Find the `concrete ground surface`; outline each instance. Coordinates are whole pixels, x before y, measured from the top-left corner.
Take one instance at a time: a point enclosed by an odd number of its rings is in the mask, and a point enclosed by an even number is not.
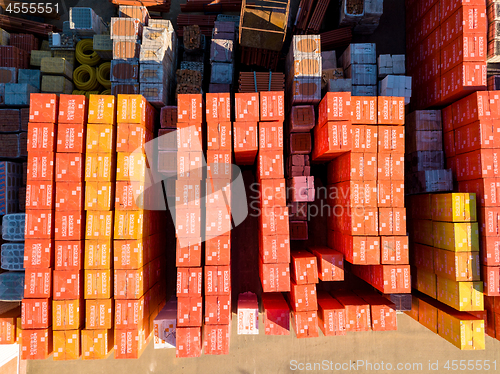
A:
[[[478,373],[486,370],[452,370],[452,360],[474,360],[484,365],[484,360],[489,360],[490,372],[500,372],[500,341],[486,337],[486,351],[461,351],[435,334],[425,328],[405,314],[398,315],[398,332],[358,332],[336,337],[323,337],[308,339],[296,339],[292,327],[290,336],[264,336],[262,315],[260,315],[260,334],[256,336],[237,336],[236,325],[233,321],[229,356],[204,356],[197,358],[176,358],[174,349],[154,350],[152,340],[138,360],[115,360],[112,354],[107,360],[54,362],[52,358],[41,361],[27,361],[26,366],[27,373],[36,374],[70,373],[74,374],[123,373],[160,373],[247,374],[254,373],[263,374],[297,372],[310,373],[332,372],[353,373],[387,373],[392,372],[413,373],[451,372],[456,373]],[[248,217],[243,223],[232,231],[232,265],[233,309],[234,314],[238,293],[248,291],[260,294],[261,290],[258,275],[258,240],[257,235],[258,217]],[[377,53],[405,54],[404,9],[404,0],[384,0],[384,12],[379,29],[372,36],[355,36],[354,42],[377,42]],[[326,217],[316,217],[311,220],[308,242],[294,242],[291,248],[301,248],[310,245],[326,245]],[[72,6],[89,6],[106,19],[115,14],[115,6],[103,0],[65,0],[66,9]],[[320,166],[313,169],[317,187],[326,183],[326,168]],[[180,10],[180,0],[173,0],[170,13],[164,14],[164,18],[175,20]],[[254,180],[254,168],[245,168],[243,174],[247,188]],[[170,266],[168,287],[172,293],[175,282],[175,268]],[[168,245],[168,258],[172,259],[175,248],[172,240]],[[292,0],[292,11],[294,15],[300,0]],[[338,284],[322,285],[318,288],[328,289],[338,286]],[[247,190],[249,198],[255,197],[255,193]],[[336,24],[333,16],[325,21]],[[62,15],[60,22],[67,19],[67,13]],[[444,368],[447,361],[450,369]],[[250,206],[249,213],[255,213]],[[496,368],[492,362],[497,359]]]

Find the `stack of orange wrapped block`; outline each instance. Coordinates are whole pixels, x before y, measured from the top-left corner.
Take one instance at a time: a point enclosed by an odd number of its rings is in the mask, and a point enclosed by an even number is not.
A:
[[[154,210],[157,203],[159,209],[163,208],[162,199],[158,201],[156,196],[147,185],[150,172],[146,156],[145,144],[153,138],[155,111],[142,95],[117,95],[116,175],[114,228],[113,232],[114,248],[115,358],[138,358],[145,348],[153,326],[153,321],[165,302],[164,278],[165,274],[165,257],[161,247],[164,240],[162,224],[164,217],[159,210]]]
[[[178,101],[176,171],[177,178],[175,185],[175,221],[177,241],[176,248],[177,282],[177,310],[176,357],[197,357],[201,355],[202,347],[201,327],[203,322],[202,273],[202,240],[201,217],[204,210],[202,205],[204,201],[201,196],[203,177],[204,158],[202,145],[203,103],[203,95],[194,94],[190,95],[178,95]]]
[[[260,215],[259,232],[259,273],[264,293],[271,292],[290,292],[290,253],[289,230],[288,209],[286,205],[286,183],[284,177],[283,132],[284,108],[284,92],[260,92],[259,150],[258,154],[257,177],[259,184]]]
[[[228,354],[229,350],[231,330],[231,249],[231,197],[232,157],[231,102],[230,93],[206,93],[207,154],[207,170],[205,196],[205,263],[204,274],[205,288],[204,353],[212,355]]]
[[[315,141],[312,159],[320,162],[333,159],[328,165],[328,199],[330,211],[328,243],[330,247],[343,253],[347,261],[356,266],[352,267],[353,273],[384,293],[410,293],[410,274],[408,254],[408,240],[406,234],[406,216],[404,202],[404,97],[351,97],[349,93],[328,93],[319,105],[318,123],[315,128]],[[323,138],[319,129],[328,129]]]
[[[259,93],[235,93],[235,122],[233,123],[234,141],[234,147],[235,163],[239,165],[254,165],[258,150],[258,122],[260,118],[259,103]]]
[[[54,266],[54,215],[55,181],[57,121],[59,100],[56,95],[46,94],[32,94],[30,108],[30,122],[28,126],[28,153],[26,211],[24,264],[25,270],[25,283],[24,298],[22,302],[22,333],[24,337],[21,341],[21,359],[45,359],[52,353],[52,274]],[[69,235],[67,219],[65,225],[65,234]]]
[[[85,192],[86,225],[85,236],[84,265],[84,288],[85,308],[81,311],[85,313],[85,328],[82,332],[82,356],[83,360],[92,359],[103,359],[107,357],[113,347],[113,329],[114,325],[113,316],[114,311],[112,273],[114,201],[116,158],[115,150],[116,146],[116,105],[114,96],[106,96],[92,95],[89,100],[88,109],[88,119],[86,139]]]

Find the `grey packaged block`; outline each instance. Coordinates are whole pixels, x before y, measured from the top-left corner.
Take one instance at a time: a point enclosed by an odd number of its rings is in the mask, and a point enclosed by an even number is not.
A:
[[[406,185],[408,186],[407,190],[408,194],[430,193],[435,192],[442,192],[453,191],[453,177],[451,169],[441,169],[437,170],[426,170],[415,173],[408,176]]]
[[[409,154],[405,157],[405,161],[407,164],[406,170],[408,170],[413,173],[426,170],[433,170],[444,169],[444,151],[417,151]]]
[[[25,272],[12,272],[8,271],[0,274],[0,301],[22,301],[24,294],[24,284]]]
[[[25,223],[25,213],[16,213],[14,214],[8,214],[3,217],[2,228],[2,239],[8,241],[24,241]]]
[[[377,85],[377,69],[375,64],[352,64],[345,70],[345,74],[347,78],[351,78],[353,85]]]
[[[10,106],[29,106],[30,98],[30,93],[38,93],[39,89],[32,85],[27,83],[17,83],[15,84],[5,84],[5,105]]]
[[[6,243],[1,245],[1,268],[5,270],[16,271],[21,271],[25,268],[23,267],[24,259],[24,243]]]
[[[351,64],[377,64],[376,51],[376,45],[373,43],[351,43],[347,48],[340,58],[339,61],[339,65],[344,68],[344,70],[348,68]]]
[[[41,87],[41,71],[36,69],[19,69],[18,74],[18,83],[28,83],[35,87],[38,89],[42,88]]]
[[[358,86],[352,86],[352,95],[355,96],[377,96],[377,86],[360,86],[356,85]]]
[[[232,63],[217,63],[212,63],[211,76],[211,83],[228,84],[232,84],[233,80],[233,67]]]
[[[328,83],[328,92],[352,92],[352,80],[350,79],[330,79]]]

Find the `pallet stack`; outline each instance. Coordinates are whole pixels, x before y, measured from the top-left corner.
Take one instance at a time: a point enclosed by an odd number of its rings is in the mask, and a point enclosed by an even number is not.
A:
[[[176,56],[177,42],[177,38],[172,25],[170,21],[165,20],[165,27],[155,27],[145,26],[143,30],[141,50],[139,59],[140,63],[139,82],[140,80],[140,92],[151,104],[158,108],[165,106],[172,100],[171,95],[175,80],[175,70],[177,63]]]
[[[294,35],[292,42],[286,61],[286,69],[287,73],[286,82],[288,100],[292,105],[303,104],[317,104],[321,99],[322,58],[321,53],[321,45],[320,36],[316,35],[312,35],[304,36]]]
[[[444,169],[444,156],[443,149],[451,150],[455,148],[454,131],[449,131],[444,134],[444,148],[443,145],[443,129],[440,110],[424,110],[410,113],[406,117],[406,144],[405,177],[408,188],[407,193],[414,194],[428,192],[449,191],[453,191],[453,178],[451,169]]]
[[[479,245],[479,230],[477,221],[475,193],[447,193],[445,194],[428,194],[411,196],[410,200],[412,216],[411,229],[412,264],[417,268],[413,273],[412,287],[418,291],[414,303],[414,307],[418,313],[412,311],[420,323],[461,349],[484,349],[483,294],[483,284],[481,280]],[[472,320],[474,324],[462,323],[462,329],[449,329],[449,315],[459,320]],[[498,274],[493,283],[485,282],[485,287],[495,284],[498,288]],[[466,316],[465,310],[478,317]],[[488,277],[488,271],[484,270],[484,276]]]
[[[345,77],[352,80],[352,96],[377,96],[377,68],[376,45],[373,43],[357,43],[355,44],[350,44],[348,47],[339,59],[339,64],[344,70]],[[329,87],[329,91],[331,91],[333,87]]]
[[[55,157],[58,107],[59,101],[56,95],[35,94],[31,96],[30,111],[28,163],[27,172],[27,194],[25,236],[25,281],[24,298],[22,302],[22,333],[24,337],[21,341],[21,359],[46,359],[52,352],[52,273],[54,265],[54,203],[55,167],[56,161]]]
[[[228,85],[232,88],[234,77],[234,45],[236,37],[235,32],[235,26],[234,22],[225,22],[215,21],[210,50],[211,74],[210,83],[214,85]]]
[[[257,156],[259,146],[258,143],[258,122],[260,118],[259,101],[259,95],[256,91],[255,93],[235,93],[235,120],[233,123],[234,149],[235,163],[238,165],[253,165]]]
[[[415,109],[426,109],[430,107],[441,106],[451,103],[477,90],[484,90],[486,86],[487,23],[486,10],[486,5],[484,1],[466,3],[461,1],[451,2],[444,1],[438,2],[425,2],[409,0],[406,3],[406,39],[407,73],[413,77],[412,88],[416,95],[414,102]]]
[[[488,326],[487,333],[492,335],[492,329],[498,330],[494,317],[496,312],[493,306],[500,294],[499,283],[499,277],[500,261],[498,261],[498,245],[499,241],[497,228],[498,210],[498,171],[495,167],[499,149],[495,136],[490,135],[497,131],[497,122],[500,117],[500,101],[495,91],[486,91],[475,93],[462,99],[443,109],[443,128],[444,132],[446,161],[458,183],[458,192],[476,193],[477,219],[479,226],[479,243],[484,289],[484,294],[490,297],[485,304],[488,315]]]
[[[115,307],[113,297],[113,230],[114,210],[116,155],[116,105],[115,96],[97,95],[91,95],[89,99],[86,142],[85,184],[85,199],[86,221],[84,260],[85,286],[84,292],[85,304],[85,328],[82,332],[82,356],[84,360],[106,358],[113,347],[115,322],[113,318]]]
[[[204,353],[214,355],[229,354],[232,306],[231,299],[231,205],[232,157],[231,104],[230,93],[207,93],[206,98],[207,149],[207,165],[205,209],[205,265],[204,270],[205,290]]]
[[[404,111],[403,98],[395,97],[352,97],[347,93],[328,93],[319,105],[318,122],[315,128],[315,142],[313,152],[313,160],[322,161],[332,160],[328,165],[329,204],[332,210],[329,214],[336,219],[329,219],[329,247],[340,251],[351,264],[353,273],[383,293],[409,293],[408,240],[406,236],[406,215],[404,205],[404,123]],[[325,129],[325,136],[316,135],[317,128]]]
[[[145,144],[153,138],[155,110],[142,95],[118,95],[116,118],[117,125],[116,148],[116,187],[114,227],[114,269],[115,335],[115,358],[138,358],[146,347],[153,325],[153,320],[165,303],[165,288],[162,283],[165,276],[165,257],[161,246],[165,241],[164,230],[161,225],[165,218],[159,211],[151,210],[151,204],[158,204],[161,198],[150,192],[146,184],[150,173],[145,152]]]
[[[488,0],[487,3],[488,38],[487,40],[488,42],[487,61],[488,63],[500,61],[500,42],[499,44],[500,36],[500,2],[496,0]]]
[[[119,17],[112,17],[111,22],[111,38],[113,41],[113,59],[111,63],[111,70],[110,77],[112,94],[137,94],[140,92],[139,79],[139,59],[141,46],[139,42],[143,26],[148,23],[149,15],[146,7],[142,6],[119,6]]]
[[[26,111],[29,111],[29,108],[25,108],[21,109],[0,109],[0,157],[14,159],[27,156],[27,136],[28,124],[25,118],[21,118],[21,115],[26,118]],[[18,208],[16,206],[15,210],[10,210],[9,213],[16,213]],[[18,189],[21,185],[19,183],[17,187]]]
[[[292,321],[296,334],[296,338],[315,337],[319,337],[318,320],[318,305],[316,285],[319,281],[318,274],[318,266],[316,257],[308,251],[295,251],[291,253],[291,277],[290,292],[288,296],[292,311]]]
[[[310,162],[312,147],[312,140],[310,131],[314,126],[315,121],[314,106],[310,105],[300,105],[292,107],[290,115],[288,116],[287,137],[289,141],[286,148],[287,150],[286,167],[287,185],[289,193],[287,197],[290,209],[290,240],[308,240],[308,203],[314,201],[315,197],[314,178],[311,174],[310,169]]]
[[[178,95],[177,140],[176,164],[175,168],[177,179],[175,183],[175,221],[177,242],[176,247],[177,282],[177,317],[176,340],[176,357],[200,357],[202,350],[203,299],[202,294],[203,275],[202,258],[202,242],[201,219],[204,200],[201,196],[203,177],[203,170],[204,160],[202,144],[202,131],[204,102],[202,95]],[[218,284],[215,279],[211,279],[214,283],[205,282],[205,286]],[[207,267],[204,275],[216,276],[218,281],[217,274],[209,273]],[[209,292],[216,291],[210,288]]]
[[[277,292],[290,292],[290,244],[288,210],[286,203],[286,182],[284,178],[283,142],[284,92],[260,92],[259,146],[257,170],[257,179],[259,183],[260,215],[259,238],[259,274],[264,293]]]

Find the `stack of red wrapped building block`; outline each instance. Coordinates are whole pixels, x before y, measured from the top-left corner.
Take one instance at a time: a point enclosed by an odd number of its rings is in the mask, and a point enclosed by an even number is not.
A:
[[[500,119],[500,95],[495,91],[481,91],[468,96],[450,105],[442,110],[443,129],[445,142],[445,150],[447,166],[451,168],[458,183],[458,192],[471,192],[476,194],[477,214],[479,226],[479,233],[480,255],[482,266],[482,278],[484,283],[485,309],[488,314],[486,329],[487,334],[499,338],[497,332],[500,328],[500,316],[496,304],[500,304],[500,273],[500,243],[499,228],[500,206],[500,173],[497,165],[500,154],[500,143],[497,135],[500,130],[498,123]]]
[[[420,109],[447,104],[465,96],[473,91],[486,89],[487,27],[486,6],[485,1],[479,0],[462,1],[458,0],[406,0],[406,30],[407,70],[413,78],[413,91],[416,95],[415,108]]]
[[[286,205],[286,186],[284,177],[283,134],[284,106],[284,92],[260,92],[259,151],[258,155],[257,174],[259,185],[260,212],[259,235],[259,273],[264,292],[290,292],[290,253],[289,232],[288,209]]]
[[[26,207],[25,241],[25,285],[24,298],[22,302],[22,326],[21,359],[46,359],[52,352],[52,276],[54,264],[54,235],[55,159],[57,128],[57,118],[59,101],[56,95],[32,95],[30,106],[30,122],[28,126],[27,202]],[[66,235],[68,233],[66,224]]]
[[[83,255],[85,225],[84,202],[84,183],[83,185],[85,153],[86,98],[84,96],[60,95],[58,118],[55,187],[55,267],[53,274],[53,337],[54,359],[59,360],[76,359],[80,357],[80,328],[83,327],[84,315],[83,287],[84,283],[83,272]]]
[[[258,122],[260,118],[259,103],[259,93],[235,93],[235,122],[233,123],[234,141],[234,147],[235,163],[238,165],[254,165],[258,150]]]
[[[232,157],[231,102],[230,93],[206,93],[207,152],[207,169],[205,207],[206,216],[205,227],[205,306],[204,347],[205,354],[217,355],[229,353],[231,329],[231,255],[231,197]]]
[[[354,265],[369,265],[352,267],[353,273],[384,293],[410,293],[410,271],[408,263],[408,240],[406,234],[404,199],[404,126],[404,99],[397,97],[351,97],[349,93],[328,93],[319,105],[318,122],[315,128],[315,141],[312,160],[326,160],[334,158],[328,165],[328,198],[330,210],[329,229],[329,246],[343,253],[347,261]],[[328,128],[328,136],[321,137],[318,129]]]
[[[175,195],[176,199],[175,214],[175,220],[177,241],[176,248],[177,278],[177,312],[176,357],[197,357],[201,355],[202,343],[201,331],[203,306],[202,289],[202,268],[201,263],[202,247],[201,216],[203,211],[201,193],[203,177],[202,125],[203,121],[203,100],[202,95],[178,95],[177,139],[177,180],[175,184]]]
[[[318,269],[316,257],[309,252],[296,251],[291,254],[291,288],[289,296],[289,300],[292,310],[292,318],[297,338],[312,337],[319,337],[318,322],[318,306],[316,284],[319,282],[318,277]]]

